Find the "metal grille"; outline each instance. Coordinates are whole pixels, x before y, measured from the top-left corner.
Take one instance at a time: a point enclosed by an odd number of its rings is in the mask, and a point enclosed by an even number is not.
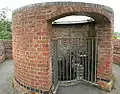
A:
[[[53,82],[55,87],[59,81],[68,81],[77,80],[75,81],[83,80],[94,83],[96,83],[96,77],[97,59],[97,39],[93,37],[91,38],[72,38],[70,37],[66,38],[56,38],[52,39],[52,43],[53,53],[52,55],[53,59]]]

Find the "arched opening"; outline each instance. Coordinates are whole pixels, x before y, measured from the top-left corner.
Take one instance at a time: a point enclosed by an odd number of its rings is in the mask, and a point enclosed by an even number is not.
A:
[[[52,22],[52,39],[52,56],[53,74],[53,83],[56,87],[58,81],[59,81],[61,85],[70,83],[73,84],[77,83],[81,80],[95,84],[96,84],[97,76],[97,66],[98,62],[97,55],[98,57],[97,50],[97,37],[95,27],[95,21],[93,18],[85,16],[71,15],[73,16],[67,16],[56,20]]]

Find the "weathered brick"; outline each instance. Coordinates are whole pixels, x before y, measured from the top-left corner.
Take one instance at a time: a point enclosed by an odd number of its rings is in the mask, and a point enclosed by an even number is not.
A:
[[[24,7],[15,11],[13,14],[13,22],[12,26],[13,34],[13,41],[12,39],[13,45],[13,57],[15,62],[14,65],[15,69],[15,73],[14,77],[26,85],[30,85],[32,87],[41,87],[38,89],[49,91],[49,90],[52,85],[52,70],[51,72],[52,66],[52,55],[51,38],[59,35],[59,37],[63,36],[64,34],[62,33],[57,35],[56,31],[52,33],[52,21],[58,18],[72,14],[77,13],[83,13],[86,15],[92,16],[94,20],[94,15],[95,17],[95,23],[96,21],[95,28],[96,34],[98,38],[98,67],[97,71],[98,73],[97,75],[101,78],[110,79],[111,70],[112,56],[112,34],[113,28],[112,24],[114,20],[113,17],[113,11],[109,8],[104,6],[91,4],[81,3],[68,2],[62,3],[64,2],[60,2],[58,3],[52,3],[38,4],[37,6],[33,5],[28,7]],[[85,30],[83,28],[85,25],[81,28],[81,32]],[[107,61],[108,57],[111,61]],[[67,42],[63,42],[64,45]],[[84,35],[87,37],[85,33]],[[88,27],[87,30],[89,30]],[[39,82],[39,84],[36,83]]]

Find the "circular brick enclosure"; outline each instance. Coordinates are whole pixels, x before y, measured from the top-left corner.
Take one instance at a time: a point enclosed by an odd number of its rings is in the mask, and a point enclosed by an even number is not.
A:
[[[97,34],[98,42],[98,64],[97,75],[98,79],[97,83],[101,85],[101,84],[104,85],[103,82],[110,82],[112,78],[112,59],[113,49],[112,38],[114,17],[112,9],[106,6],[102,5],[86,3],[74,2],[50,2],[48,3],[42,3],[30,5],[17,9],[13,12],[13,19],[12,26],[13,36],[12,40],[13,44],[13,49],[14,69],[14,75],[15,83],[19,85],[16,85],[27,89],[28,90],[35,92],[49,92],[52,86],[52,72],[51,51],[51,39],[52,21],[53,21],[62,17],[72,15],[82,15],[92,17],[95,21],[95,29]]]

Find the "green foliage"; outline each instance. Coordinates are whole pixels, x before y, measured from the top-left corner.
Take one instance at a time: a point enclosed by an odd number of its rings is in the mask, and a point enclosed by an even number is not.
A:
[[[114,32],[113,34],[113,38],[116,39],[120,37],[120,33],[118,32]]]
[[[0,39],[11,39],[12,38],[11,29],[11,23],[7,18],[6,14],[8,11],[8,9],[6,8],[4,8],[0,10]]]

